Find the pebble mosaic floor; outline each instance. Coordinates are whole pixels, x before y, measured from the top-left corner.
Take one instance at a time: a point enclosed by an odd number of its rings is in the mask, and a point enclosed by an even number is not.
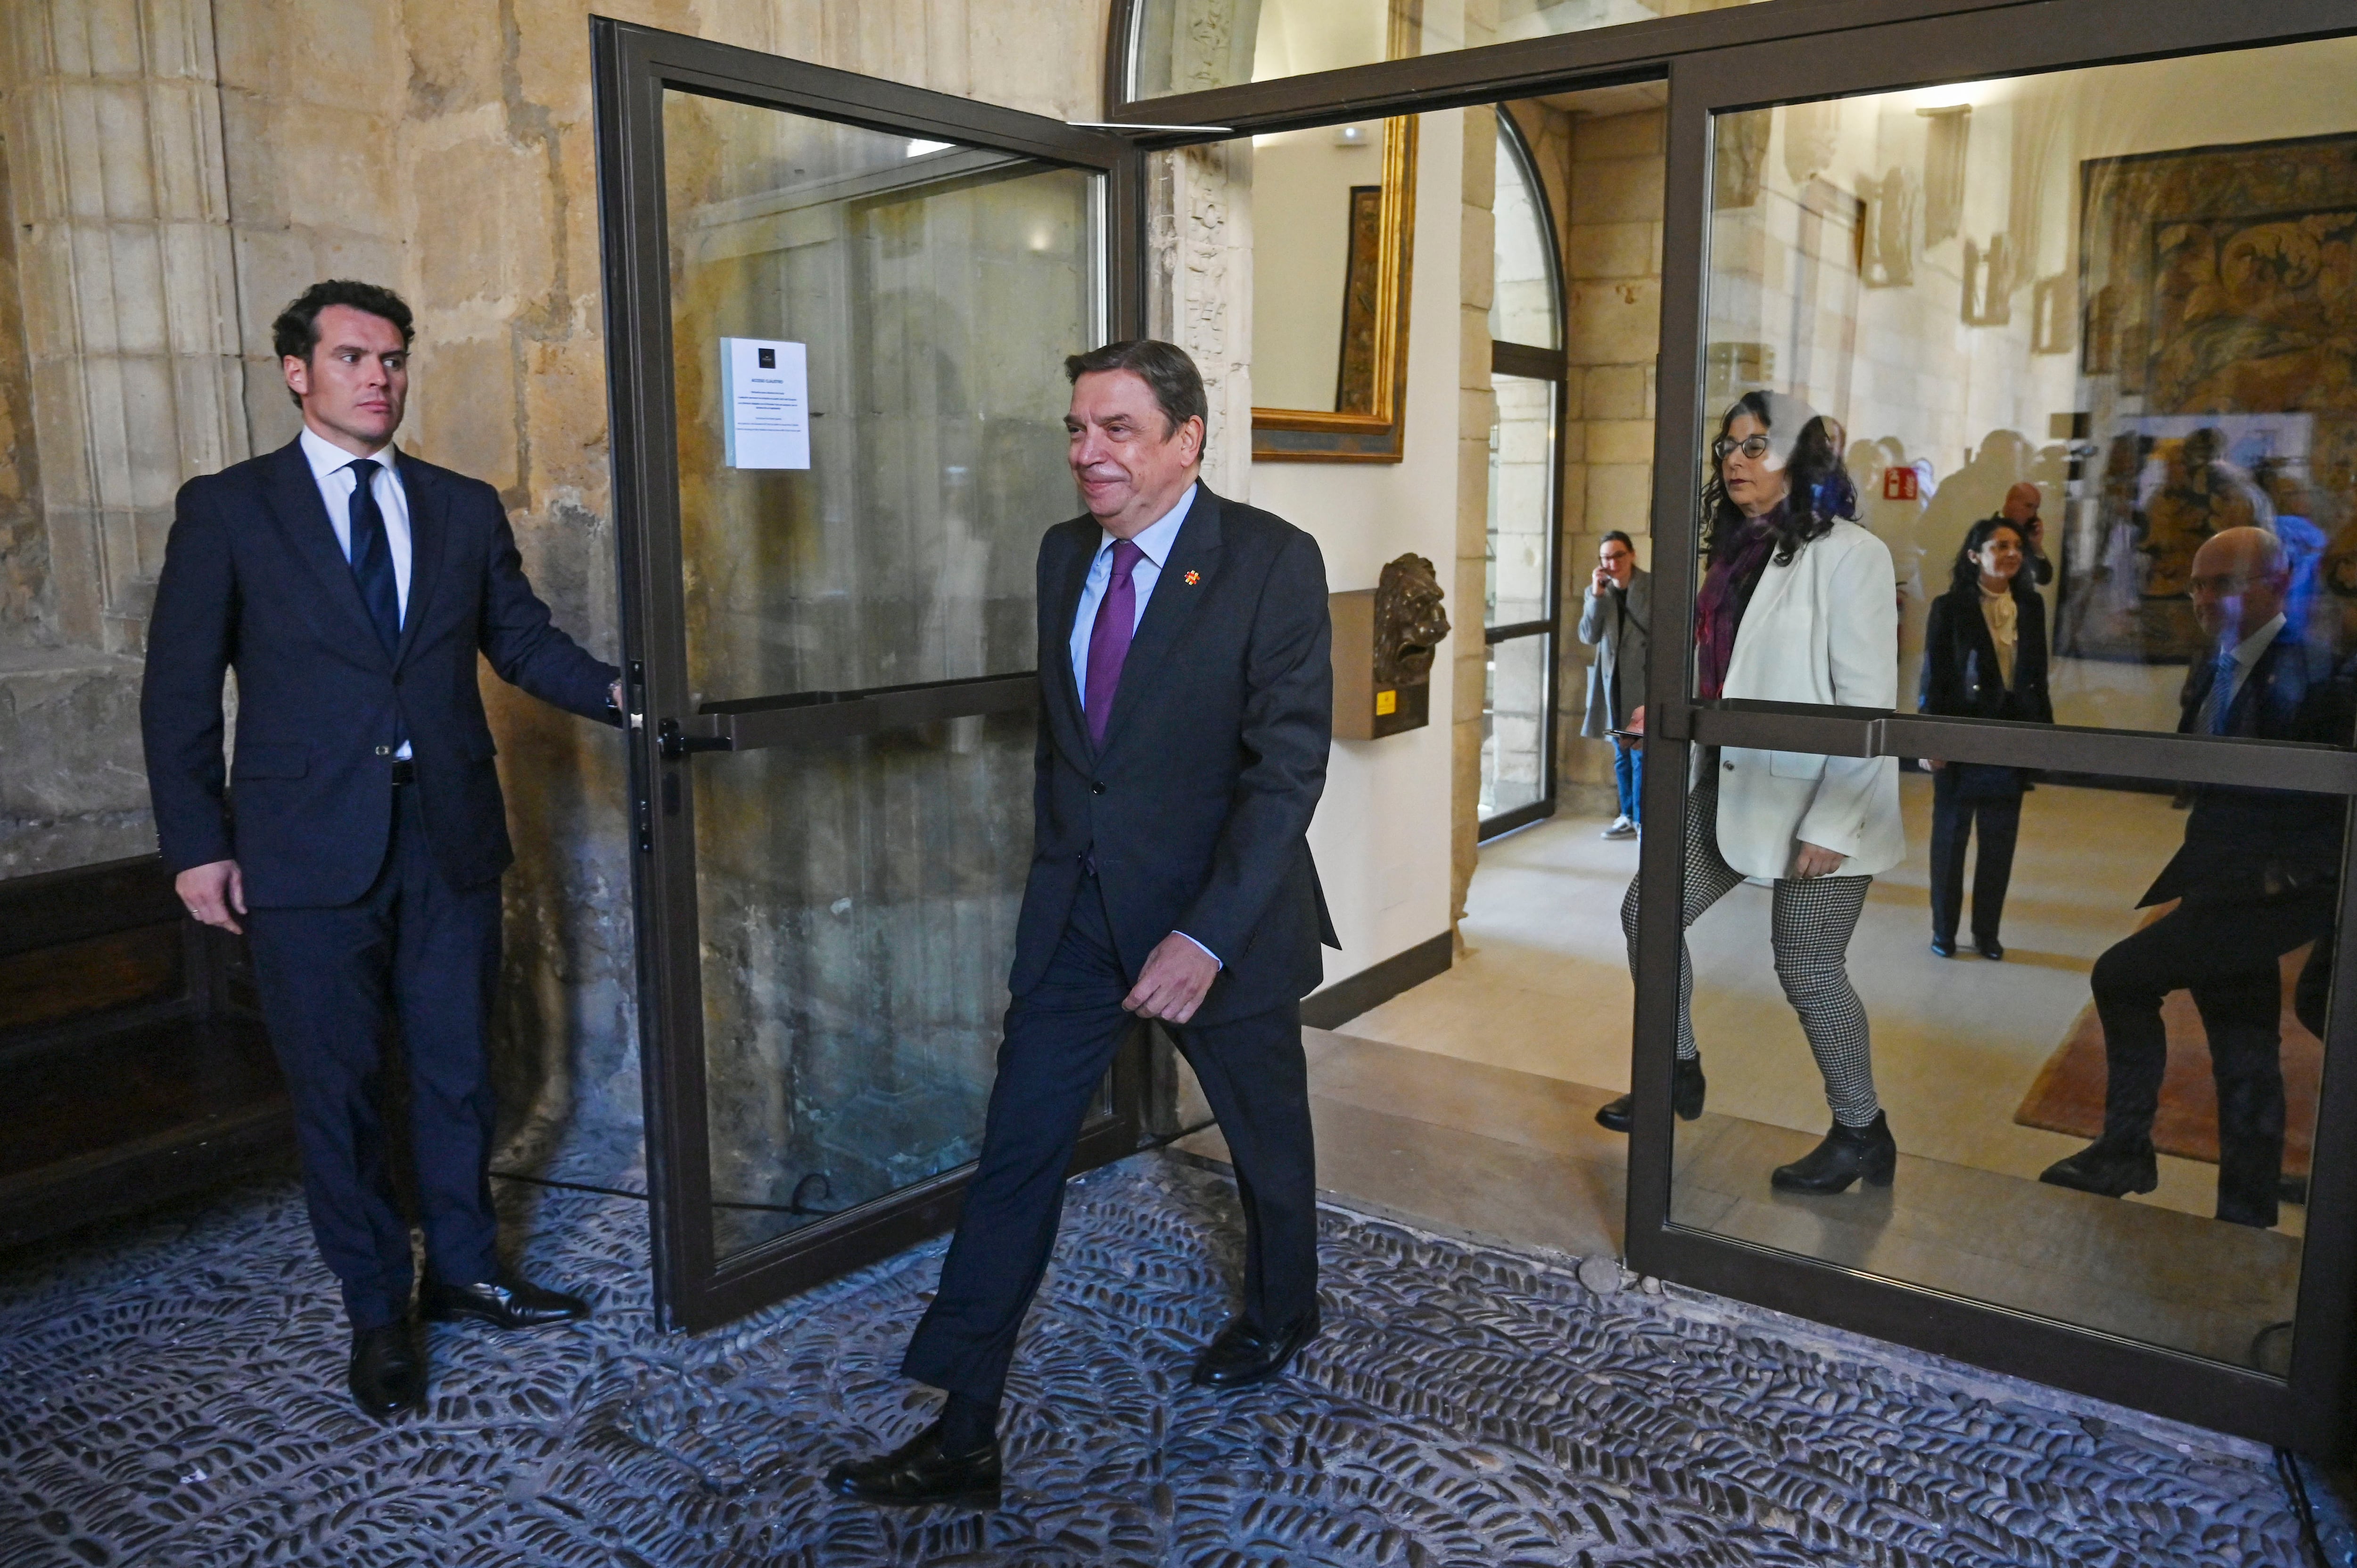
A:
[[[2031,1405],[2026,1389],[1945,1367],[1912,1368],[1625,1280],[1608,1259],[1574,1265],[1435,1238],[1330,1208],[1322,1216],[1326,1331],[1285,1382],[1220,1399],[1186,1384],[1190,1356],[1222,1322],[1236,1262],[1232,1188],[1174,1155],[1144,1155],[1080,1181],[1009,1391],[1006,1501],[999,1511],[880,1514],[828,1498],[817,1483],[827,1464],[902,1440],[930,1419],[931,1395],[899,1380],[896,1359],[938,1270],[936,1242],[700,1338],[657,1334],[649,1310],[642,1205],[570,1191],[529,1195],[530,1271],[593,1294],[601,1313],[587,1328],[505,1338],[459,1326],[434,1330],[431,1411],[389,1427],[359,1417],[340,1387],[346,1337],[292,1184],[244,1187],[0,1265],[0,1568],[374,1568],[410,1563],[628,1568],[866,1568],[866,1564],[1530,1567],[1920,1565],[2298,1565],[2293,1517],[2262,1452],[2181,1429]]]

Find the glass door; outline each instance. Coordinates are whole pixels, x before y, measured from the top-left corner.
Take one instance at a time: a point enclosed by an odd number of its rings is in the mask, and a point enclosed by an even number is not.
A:
[[[1029,844],[1036,699],[1034,563],[1040,532],[1076,508],[1064,456],[1062,356],[1104,340],[1122,284],[1107,250],[1133,175],[1123,144],[1044,121],[687,39],[600,24],[609,285],[616,300],[616,411],[636,747],[643,1032],[662,1296],[671,1322],[699,1328],[886,1254],[948,1224],[981,1136]],[[1085,1164],[1135,1146],[1132,1063],[1114,1073],[1082,1137]]]
[[[1648,821],[1642,860],[1630,1253],[1640,1269],[2233,1432],[2312,1447],[2337,1444],[2350,1304],[2352,999],[2348,832],[2357,693],[2357,399],[2350,392],[2357,250],[2357,38],[2272,41],[2259,22],[2211,8],[2086,5],[2038,28],[1962,18],[1873,29],[1850,47],[1723,52],[1676,67],[1657,509],[1661,614],[1688,618],[1652,666]],[[1805,1163],[1837,1122],[1876,1154],[1841,1191],[1811,1189]],[[1890,73],[1929,59],[1964,79],[1925,86]],[[2097,65],[2132,19],[2142,59]]]

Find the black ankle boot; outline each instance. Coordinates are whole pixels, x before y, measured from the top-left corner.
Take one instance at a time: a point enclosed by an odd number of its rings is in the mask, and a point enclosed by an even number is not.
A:
[[[1878,1112],[1874,1122],[1865,1128],[1852,1128],[1836,1122],[1816,1149],[1800,1160],[1774,1169],[1770,1184],[1777,1189],[1819,1195],[1835,1195],[1845,1191],[1862,1176],[1870,1186],[1889,1187],[1895,1177],[1896,1144],[1887,1124],[1887,1113]]]
[[[1705,1106],[1706,1081],[1697,1058],[1675,1060],[1673,1086],[1673,1104],[1675,1114],[1684,1121],[1698,1120]],[[1597,1122],[1611,1131],[1627,1134],[1633,1123],[1633,1094],[1625,1094],[1599,1108],[1596,1114]]]

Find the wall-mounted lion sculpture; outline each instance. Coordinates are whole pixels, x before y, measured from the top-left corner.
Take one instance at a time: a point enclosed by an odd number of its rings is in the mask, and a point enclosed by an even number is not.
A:
[[[1450,623],[1443,604],[1444,595],[1433,562],[1420,555],[1407,553],[1383,566],[1374,597],[1374,672],[1376,682],[1388,687],[1427,683],[1439,642],[1449,634]]]

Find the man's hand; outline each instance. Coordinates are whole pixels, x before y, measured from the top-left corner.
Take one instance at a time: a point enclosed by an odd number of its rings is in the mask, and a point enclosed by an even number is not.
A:
[[[1149,956],[1135,985],[1122,1005],[1137,1015],[1183,1025],[1192,1017],[1221,971],[1218,961],[1189,938],[1175,931],[1162,940]]]
[[[1593,572],[1591,581],[1591,591],[1600,595],[1609,588],[1617,585],[1610,575],[1600,564]]]
[[[179,873],[175,881],[176,893],[191,915],[203,923],[240,934],[242,929],[231,914],[242,915],[247,912],[242,896],[242,871],[233,858],[199,865]]]
[[[1792,875],[1799,879],[1811,879],[1834,875],[1846,860],[1846,854],[1801,840],[1793,864]]]
[[[618,713],[628,713],[624,705],[622,682],[618,680],[609,684],[609,701]]]

